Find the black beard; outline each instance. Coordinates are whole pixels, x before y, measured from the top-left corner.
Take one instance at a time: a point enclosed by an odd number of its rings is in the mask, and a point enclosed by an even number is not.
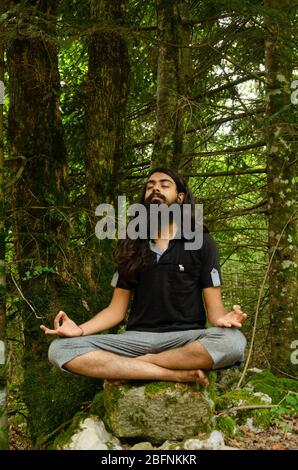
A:
[[[145,205],[156,204],[160,205],[160,204],[164,203],[168,204],[167,203],[166,197],[161,194],[154,193],[150,195],[145,202]],[[159,199],[155,199],[156,198],[157,198]],[[154,198],[155,200],[153,201]]]
[[[148,238],[150,238],[150,208],[153,204],[157,204],[159,206],[162,204],[166,204],[170,206],[166,201],[159,200],[154,201],[146,199],[148,200],[144,201],[144,205],[146,209],[147,215],[147,220]],[[162,225],[161,214],[159,211],[158,216],[158,221],[157,219],[158,225],[158,232],[159,232],[164,228],[166,228]],[[172,225],[174,221],[174,214],[170,210],[169,215],[169,225]],[[181,220],[175,220],[176,224],[179,226],[181,222]],[[178,198],[172,203],[173,204],[178,204]]]

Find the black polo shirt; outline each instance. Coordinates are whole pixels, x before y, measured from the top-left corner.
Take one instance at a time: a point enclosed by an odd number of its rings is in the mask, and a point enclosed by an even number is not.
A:
[[[158,332],[198,329],[205,328],[206,318],[202,295],[202,288],[217,286],[222,284],[219,261],[215,242],[209,233],[204,233],[202,247],[198,250],[184,250],[185,238],[170,240],[168,248],[163,252],[158,261],[154,254],[155,261],[147,270],[138,273],[136,282],[128,282],[116,274],[112,286],[126,289],[133,290],[133,298],[127,326],[127,330]]]

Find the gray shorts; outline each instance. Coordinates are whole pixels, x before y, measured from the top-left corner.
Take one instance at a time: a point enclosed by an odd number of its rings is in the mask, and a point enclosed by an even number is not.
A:
[[[63,370],[63,365],[78,356],[100,349],[128,357],[135,357],[151,353],[159,353],[166,350],[176,348],[197,340],[204,346],[210,355],[213,361],[213,369],[228,367],[235,365],[239,365],[244,359],[244,351],[246,344],[246,340],[242,333],[236,328],[222,328],[212,327],[206,329],[181,331],[163,332],[126,331],[119,334],[98,334],[80,337],[66,338],[57,339],[52,342],[49,349],[49,360]]]

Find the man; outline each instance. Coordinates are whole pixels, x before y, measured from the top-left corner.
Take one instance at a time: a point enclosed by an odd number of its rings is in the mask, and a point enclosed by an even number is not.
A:
[[[171,219],[167,225],[159,225],[154,239],[138,240],[127,239],[119,241],[116,253],[118,271],[113,277],[112,284],[115,288],[110,305],[82,325],[78,325],[61,310],[54,319],[54,330],[40,325],[45,334],[65,337],[52,342],[49,351],[49,359],[63,370],[82,375],[104,379],[129,380],[160,380],[186,382],[198,381],[204,385],[209,384],[204,370],[226,367],[242,362],[246,341],[239,329],[246,317],[238,305],[234,305],[233,310],[227,313],[222,301],[220,288],[221,282],[219,263],[215,243],[205,228],[202,248],[186,250],[184,236],[176,237],[177,223]],[[188,204],[194,205],[192,194],[181,177],[170,169],[161,167],[150,171],[141,199],[147,208],[152,204],[179,204],[182,210]],[[133,299],[126,331],[120,334],[97,334],[117,325],[124,320],[132,295]],[[206,311],[211,328],[205,328]]]

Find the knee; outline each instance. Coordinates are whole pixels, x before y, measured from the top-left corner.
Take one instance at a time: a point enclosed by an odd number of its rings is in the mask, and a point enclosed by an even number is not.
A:
[[[50,345],[48,352],[48,358],[51,363],[59,367],[59,357],[61,360],[61,352],[63,348],[63,340],[59,339],[55,339]]]
[[[231,364],[239,363],[243,362],[246,345],[247,344],[246,339],[242,332],[236,328],[225,328],[226,343],[229,351],[230,359]]]

